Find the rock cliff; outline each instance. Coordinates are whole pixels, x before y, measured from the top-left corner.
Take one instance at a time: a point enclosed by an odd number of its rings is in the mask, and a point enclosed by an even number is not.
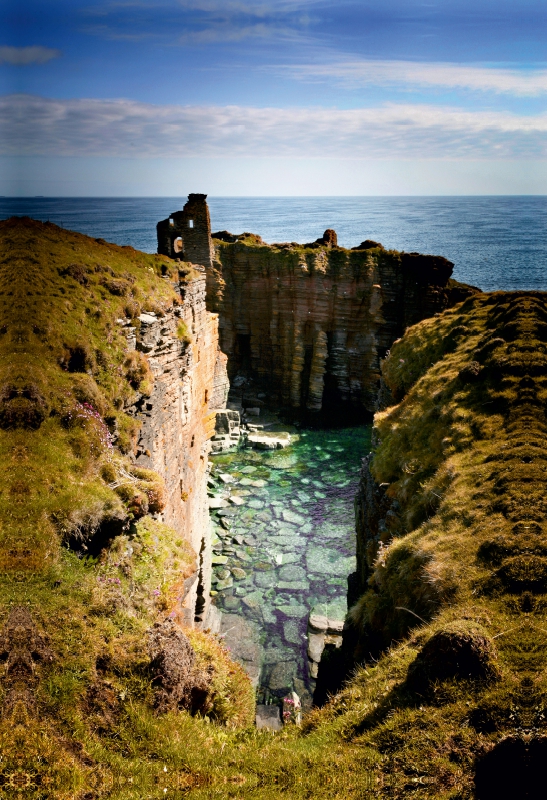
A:
[[[379,375],[379,362],[394,341],[409,326],[444,309],[474,291],[450,280],[453,264],[443,257],[391,251],[368,239],[352,251],[337,246],[336,231],[329,229],[313,243],[266,245],[258,235],[247,233],[235,235],[223,230],[211,236],[206,195],[190,195],[183,210],[158,223],[158,252],[173,258],[190,260],[207,268],[207,307],[220,315],[220,348],[226,353],[231,377],[241,371],[259,383],[268,395],[270,405],[316,412],[341,407],[374,411]]]
[[[183,622],[188,625],[206,620],[208,611],[211,570],[211,539],[207,498],[208,453],[210,449],[210,440],[214,433],[217,410],[225,407],[229,387],[226,369],[226,357],[218,348],[218,316],[207,312],[205,305],[205,275],[200,273],[191,280],[183,280],[176,286],[180,291],[180,305],[173,307],[160,317],[149,313],[140,314],[136,346],[146,354],[153,377],[153,387],[149,396],[142,397],[133,409],[141,424],[135,459],[138,465],[155,470],[164,478],[166,489],[166,502],[162,519],[191,544],[198,557],[198,573],[187,580]]]
[[[52,797],[69,795],[105,796],[121,775],[126,786],[141,776],[133,762],[121,768],[92,753],[115,740],[130,749],[145,725],[157,753],[178,736],[193,742],[203,723],[192,716],[194,710],[223,725],[250,725],[254,717],[254,691],[246,675],[215,638],[197,629],[206,614],[209,520],[205,497],[208,441],[214,430],[215,406],[223,404],[227,391],[225,359],[218,349],[218,319],[206,310],[204,272],[159,255],[151,255],[28,219],[0,221],[0,472],[0,660],[6,665],[0,676],[0,785],[34,787]],[[150,794],[140,784],[137,795]]]
[[[208,306],[220,315],[221,348],[228,355],[230,374],[246,370],[262,383],[273,404],[316,412],[341,405],[374,411],[379,375],[379,362],[393,342],[407,327],[448,307],[451,301],[448,285],[453,265],[444,258],[384,250],[380,247],[351,251],[332,245],[334,231],[330,235],[309,246],[288,245],[270,246],[256,242],[256,237],[246,237],[236,242],[215,241],[216,260],[207,273]]]

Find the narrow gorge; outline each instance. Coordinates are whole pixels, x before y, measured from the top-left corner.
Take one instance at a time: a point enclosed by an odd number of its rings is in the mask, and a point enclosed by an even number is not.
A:
[[[333,687],[318,675],[322,654],[340,649],[347,606],[348,578],[356,568],[353,499],[358,487],[359,462],[369,447],[369,421],[377,404],[381,360],[408,325],[439,312],[476,291],[451,280],[452,264],[442,257],[390,251],[369,239],[351,251],[338,246],[336,232],[329,228],[316,242],[266,245],[257,234],[212,233],[205,195],[191,195],[184,208],[157,224],[158,252],[177,263],[194,262],[205,270],[208,309],[218,316],[219,341],[232,383],[228,410],[218,412],[208,484],[213,536],[205,535],[203,594],[214,598],[210,612],[198,618],[219,634],[258,687],[259,724],[280,726],[279,703],[295,690],[306,712]],[[162,448],[151,460],[161,470]]]
[[[452,264],[441,256],[398,253],[368,239],[352,251],[339,246],[332,228],[314,242],[266,244],[255,234],[212,233],[205,195],[191,195],[183,210],[158,223],[158,254],[151,255],[25,218],[0,222],[3,251],[0,288],[1,622],[0,797],[13,797],[23,787],[35,800],[191,796],[198,800],[320,796],[327,785],[335,798],[406,797],[489,800],[532,794],[545,750],[545,503],[546,299],[544,293],[485,293],[452,280]]]

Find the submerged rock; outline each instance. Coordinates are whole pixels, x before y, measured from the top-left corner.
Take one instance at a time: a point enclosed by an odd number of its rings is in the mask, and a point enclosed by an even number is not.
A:
[[[217,591],[221,591],[232,587],[233,585],[233,578],[231,577],[227,577],[226,579],[220,580],[217,582],[216,587]]]
[[[258,624],[233,613],[222,614],[221,634],[226,645],[230,648],[232,656],[243,665],[255,687],[258,685],[261,667],[261,657],[260,630]]]
[[[254,509],[259,510],[263,509],[265,505],[263,501],[256,499],[251,499],[251,500],[247,502],[249,507]]]
[[[292,618],[302,618],[306,616],[308,610],[306,606],[298,604],[285,604],[279,606],[278,609],[283,614]]]
[[[291,523],[298,525],[302,525],[306,523],[306,519],[304,517],[289,509],[284,509],[282,512],[282,516],[285,521]]]
[[[283,623],[283,631],[285,640],[290,643],[300,645],[302,641],[302,635],[301,626],[297,620],[290,619]]]
[[[294,661],[284,661],[276,664],[273,668],[269,678],[268,685],[271,691],[276,694],[283,693],[292,689],[293,682],[296,675],[296,665]]]
[[[231,570],[232,576],[238,580],[244,579],[246,576],[247,578],[247,573],[242,569],[238,567],[233,567]]]
[[[281,580],[288,581],[300,581],[306,579],[306,574],[305,570],[301,567],[295,565],[291,565],[287,564],[286,566],[282,566],[279,570],[279,576]]]
[[[282,729],[283,725],[281,719],[281,708],[277,705],[270,705],[258,704],[256,707],[256,712],[255,723],[258,730],[262,729],[278,731]]]

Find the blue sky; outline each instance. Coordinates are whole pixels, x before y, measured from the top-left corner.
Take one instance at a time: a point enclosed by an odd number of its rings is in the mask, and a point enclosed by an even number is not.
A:
[[[224,195],[312,194],[440,194],[547,193],[547,3],[537,0],[371,0],[335,3],[312,0],[155,0],[47,0],[22,3],[3,0],[3,23],[0,41],[0,194],[95,195],[179,195],[192,190]]]

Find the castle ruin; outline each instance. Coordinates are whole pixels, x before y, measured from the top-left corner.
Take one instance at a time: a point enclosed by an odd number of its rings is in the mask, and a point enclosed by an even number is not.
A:
[[[212,245],[210,217],[205,194],[189,194],[187,202],[181,211],[174,212],[170,217],[157,223],[158,253],[177,260],[186,261],[208,268],[212,266],[214,250]]]

